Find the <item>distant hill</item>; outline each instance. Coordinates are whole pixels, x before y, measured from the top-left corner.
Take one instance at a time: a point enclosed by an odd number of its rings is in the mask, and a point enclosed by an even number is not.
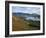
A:
[[[12,13],[13,16],[18,16],[29,17],[39,17],[40,19],[40,15],[36,14],[32,13],[34,14],[22,13]]]

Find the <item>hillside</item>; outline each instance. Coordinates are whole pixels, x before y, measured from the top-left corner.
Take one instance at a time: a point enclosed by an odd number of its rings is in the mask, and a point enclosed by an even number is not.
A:
[[[14,16],[12,17],[12,31],[24,31],[24,30],[39,30],[39,23],[37,24],[37,22],[33,22],[33,21],[25,21],[22,17],[19,17],[19,16]],[[37,26],[38,25],[38,26]]]
[[[21,17],[13,16],[12,19],[13,31],[16,30],[14,31],[25,30],[27,28],[28,30],[27,22],[26,22],[22,19],[19,18]]]

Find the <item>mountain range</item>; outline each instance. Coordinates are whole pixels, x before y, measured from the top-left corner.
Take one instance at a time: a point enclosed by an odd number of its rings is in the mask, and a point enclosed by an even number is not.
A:
[[[13,16],[18,16],[29,17],[39,17],[41,16],[35,13],[31,14],[25,13],[12,13]]]

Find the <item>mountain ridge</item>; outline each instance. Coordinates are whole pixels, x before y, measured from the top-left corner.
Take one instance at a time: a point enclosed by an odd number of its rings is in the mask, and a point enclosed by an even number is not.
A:
[[[40,17],[40,15],[33,13],[34,14],[22,13],[12,13],[13,16],[27,16],[31,17],[29,16],[34,17]]]

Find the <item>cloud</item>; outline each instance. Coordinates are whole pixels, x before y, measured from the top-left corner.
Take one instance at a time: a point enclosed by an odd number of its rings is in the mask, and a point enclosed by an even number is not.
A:
[[[12,12],[15,13],[21,12],[22,13],[27,13],[32,14],[33,13],[40,14],[40,8],[38,7],[25,7],[13,6],[12,8]]]

